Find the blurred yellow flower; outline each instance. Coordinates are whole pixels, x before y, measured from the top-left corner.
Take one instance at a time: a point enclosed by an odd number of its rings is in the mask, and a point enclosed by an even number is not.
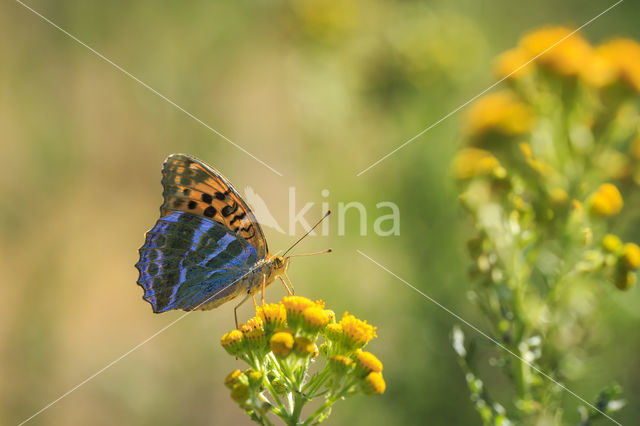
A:
[[[325,327],[324,334],[327,339],[334,341],[339,341],[343,335],[342,325],[339,323],[330,323]]]
[[[633,243],[628,243],[624,245],[623,254],[623,258],[625,265],[628,269],[635,270],[640,266],[640,248],[637,244]]]
[[[526,64],[534,57],[527,54],[527,52],[521,48],[514,48],[503,53],[495,60],[494,71],[497,77],[502,78],[507,78],[511,79],[520,77],[530,72],[530,68]]]
[[[616,68],[612,62],[607,56],[603,54],[601,49],[595,49],[592,54],[590,59],[581,71],[581,76],[586,83],[597,88],[601,88],[611,83],[615,80],[617,72],[616,73]]]
[[[488,151],[476,148],[463,148],[455,155],[453,162],[453,173],[456,178],[461,179],[467,179],[478,176],[491,174],[500,167],[499,161]]]
[[[608,183],[606,183],[601,185],[596,193],[591,197],[591,208],[593,212],[603,216],[612,216],[618,214],[621,210],[624,203],[621,194],[615,185]]]
[[[369,352],[363,351],[358,349],[355,354],[357,365],[360,371],[366,374],[373,372],[380,373],[383,369],[383,364],[376,356]]]
[[[276,356],[285,357],[290,353],[294,345],[294,339],[291,333],[287,332],[277,332],[270,338],[270,349]]]
[[[603,248],[609,252],[613,253],[617,253],[620,249],[622,247],[622,243],[619,237],[613,234],[606,234],[602,242]]]
[[[552,188],[549,193],[549,196],[552,203],[556,205],[562,205],[568,202],[569,198],[569,196],[565,190],[561,188],[555,187],[557,188]]]
[[[640,44],[631,39],[618,38],[609,41],[598,47],[598,53],[612,64],[618,77],[625,83],[632,87],[635,91],[640,93]]]
[[[360,15],[358,2],[352,1],[310,0],[291,0],[291,6],[303,25],[303,29],[312,36],[319,38],[332,40],[340,37],[355,26]]]
[[[365,392],[372,394],[381,394],[385,392],[386,386],[385,382],[381,373],[376,372],[372,372],[367,375],[365,379]]]
[[[589,62],[592,56],[592,49],[589,43],[578,34],[569,35],[573,32],[569,28],[552,26],[542,28],[531,32],[524,36],[520,42],[520,46],[531,58],[540,55],[535,62],[548,67],[553,71],[564,76],[572,76],[579,75]]]
[[[333,372],[339,375],[345,374],[350,368],[353,363],[352,359],[346,356],[340,355],[334,355],[329,358],[329,366]]]
[[[365,321],[359,319],[345,311],[345,313],[340,323],[347,344],[351,347],[356,348],[360,348],[367,344],[371,339],[377,337],[376,332],[376,327],[370,325]]]
[[[231,389],[236,382],[240,379],[243,374],[239,369],[236,369],[226,377],[224,382],[225,386],[226,386]]]
[[[467,130],[470,135],[475,136],[482,135],[490,131],[494,131],[502,133],[506,135],[515,135],[525,133],[531,128],[532,122],[532,115],[527,105],[515,98],[511,92],[503,91],[484,96],[474,103],[469,112],[467,119]]]
[[[299,336],[295,338],[294,348],[296,353],[304,357],[312,355],[316,352],[317,348],[313,341],[303,336]]]

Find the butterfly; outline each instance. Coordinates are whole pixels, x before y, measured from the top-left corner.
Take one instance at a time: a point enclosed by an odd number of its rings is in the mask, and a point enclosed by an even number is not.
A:
[[[279,278],[289,293],[293,294],[282,278],[288,268],[290,257],[270,254],[264,234],[252,211],[232,185],[216,170],[196,158],[183,154],[172,154],[165,161],[162,168],[163,203],[160,209],[160,217],[153,228],[146,233],[144,245],[139,249],[140,258],[136,266],[139,272],[138,284],[144,289],[143,299],[150,303],[155,313],[178,309],[188,311],[213,309],[241,295],[246,295],[234,310],[237,325],[237,308],[250,296]]]

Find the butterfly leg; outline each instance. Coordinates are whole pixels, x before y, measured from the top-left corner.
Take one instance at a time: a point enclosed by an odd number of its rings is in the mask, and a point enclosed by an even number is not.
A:
[[[278,276],[278,277],[281,281],[283,284],[283,285],[287,291],[290,296],[293,295],[293,294],[282,277],[283,276]]]
[[[236,329],[239,329],[239,326],[237,314],[237,309],[249,298],[250,294],[248,291],[246,295],[242,300],[234,309],[234,315],[235,319]]]
[[[289,285],[291,289],[291,294],[295,294],[294,286],[293,286],[292,282],[286,273],[285,271],[284,275],[289,284]]]
[[[261,288],[261,299],[262,305],[264,308],[265,302],[265,297],[266,279],[266,275],[263,274],[263,278]]]

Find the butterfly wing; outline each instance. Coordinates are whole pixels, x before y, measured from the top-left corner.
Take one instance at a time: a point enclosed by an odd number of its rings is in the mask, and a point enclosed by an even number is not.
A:
[[[172,211],[183,211],[203,216],[221,224],[248,241],[255,249],[259,259],[264,258],[268,252],[268,246],[262,230],[251,210],[230,183],[217,171],[196,158],[181,154],[172,154],[164,162],[162,173],[162,178],[164,202],[161,207],[161,217]]]
[[[154,227],[147,233],[145,243],[140,249],[140,259],[136,266],[140,274],[138,283],[145,291],[144,297],[152,306],[155,313],[176,309],[190,310],[201,309],[210,309],[236,297],[248,289],[242,288],[241,279],[256,263],[258,258],[255,248],[246,240],[214,220],[181,211],[174,211],[158,220]]]

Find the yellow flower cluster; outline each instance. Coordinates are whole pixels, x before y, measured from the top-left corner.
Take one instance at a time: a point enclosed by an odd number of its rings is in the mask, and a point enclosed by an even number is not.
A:
[[[560,76],[581,78],[587,84],[596,88],[601,88],[619,82],[640,93],[640,44],[631,39],[617,38],[594,47],[578,33],[567,27],[549,26],[528,33],[520,41],[517,47],[502,54],[496,61],[495,70],[498,77],[516,79],[530,74],[534,68],[528,64],[532,62]]]
[[[453,173],[456,178],[461,179],[469,179],[475,177],[486,175],[493,175],[499,177],[503,177],[505,172],[496,157],[492,155],[489,151],[477,148],[464,148],[459,151],[454,158],[453,163]]]
[[[487,95],[481,98],[473,104],[468,114],[467,121],[467,132],[473,137],[479,137],[491,132],[496,132],[507,136],[511,136],[525,133],[531,128],[532,122],[532,116],[531,112],[526,104],[520,101],[511,93],[507,91],[503,91]]]
[[[601,185],[596,193],[591,196],[591,208],[593,212],[599,215],[607,217],[617,215],[621,210],[624,203],[621,195],[617,187],[609,182]]]
[[[228,353],[247,362],[252,368],[244,372],[235,369],[223,382],[231,391],[231,398],[246,410],[253,409],[251,404],[265,388],[273,395],[281,395],[290,392],[298,392],[301,387],[299,381],[311,376],[307,372],[310,361],[322,354],[326,362],[325,370],[311,379],[311,386],[326,385],[327,392],[342,396],[358,393],[365,394],[381,394],[386,388],[382,373],[383,366],[379,359],[369,352],[361,350],[376,334],[376,327],[346,312],[339,323],[335,323],[335,313],[325,308],[324,302],[311,300],[300,296],[287,296],[280,302],[256,306],[256,315],[238,328],[222,335],[221,344]],[[319,350],[316,342],[321,336],[325,341]]]

